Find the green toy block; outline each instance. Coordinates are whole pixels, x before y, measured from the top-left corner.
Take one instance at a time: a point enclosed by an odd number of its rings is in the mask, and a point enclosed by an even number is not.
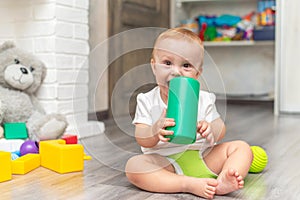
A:
[[[28,138],[27,127],[26,129],[26,124],[21,122],[17,122],[19,123],[4,123],[4,137],[7,139],[24,139]]]

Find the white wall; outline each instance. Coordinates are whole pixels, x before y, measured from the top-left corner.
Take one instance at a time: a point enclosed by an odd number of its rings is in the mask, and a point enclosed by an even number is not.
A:
[[[89,42],[91,51],[90,58],[90,72],[89,95],[89,112],[93,113],[101,111],[104,111],[108,109],[108,72],[108,56],[107,52],[108,26],[108,0],[90,0],[89,24],[90,30],[89,28],[90,37]]]
[[[299,58],[300,54],[299,50],[300,44],[300,32],[299,28],[300,18],[300,14],[298,9],[300,5],[300,1],[295,1],[290,0],[288,1],[278,1],[277,30],[276,34],[277,58],[276,68],[277,74],[277,100],[275,107],[276,114],[283,113],[300,113],[300,75]]]
[[[65,115],[70,125],[66,131],[70,133],[76,133],[83,137],[92,134],[88,127],[90,127],[87,116],[88,112],[88,85],[89,77],[88,56],[90,51],[88,42],[89,36],[88,18],[89,8],[89,0],[42,0],[20,1],[2,0],[0,3],[0,43],[9,40],[14,40],[18,47],[33,53],[45,63],[47,67],[47,75],[45,81],[39,90],[37,95],[42,105],[45,109],[47,113],[60,113]],[[100,130],[96,130],[99,132],[103,131],[104,127],[100,125]],[[82,133],[79,134],[79,130],[87,130]]]

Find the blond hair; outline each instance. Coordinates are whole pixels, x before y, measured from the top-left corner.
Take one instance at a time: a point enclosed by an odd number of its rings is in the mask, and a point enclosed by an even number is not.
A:
[[[158,43],[159,42],[165,39],[170,39],[183,40],[191,42],[195,42],[198,43],[202,50],[201,54],[199,57],[200,60],[201,58],[201,62],[200,66],[201,68],[203,64],[204,48],[203,43],[199,36],[190,30],[182,27],[178,27],[176,28],[172,28],[167,30],[163,32],[157,37],[155,41],[154,46],[152,53],[152,58],[154,58],[155,51]]]

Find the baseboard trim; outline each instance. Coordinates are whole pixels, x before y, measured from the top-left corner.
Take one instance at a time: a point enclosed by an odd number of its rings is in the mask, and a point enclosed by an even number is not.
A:
[[[91,121],[101,121],[109,119],[109,111],[107,110],[103,110],[105,111],[99,111],[92,113],[88,113],[88,120]]]
[[[228,99],[227,102],[227,104],[234,104],[249,105],[267,105],[272,106],[274,105],[274,101],[272,100],[266,100],[262,101],[256,100],[238,100]]]

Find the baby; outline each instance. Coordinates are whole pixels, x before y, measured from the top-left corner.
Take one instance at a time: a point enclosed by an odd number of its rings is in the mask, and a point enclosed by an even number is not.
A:
[[[135,125],[135,134],[136,140],[141,147],[143,154],[135,156],[129,159],[126,166],[126,174],[130,182],[140,188],[151,192],[172,193],[182,192],[189,193],[205,198],[212,198],[216,195],[224,195],[244,187],[243,180],[247,174],[253,158],[252,152],[248,144],[242,141],[236,141],[217,143],[225,136],[226,128],[215,106],[215,95],[211,93],[201,90],[199,97],[198,119],[197,126],[197,137],[196,142],[190,145],[173,144],[169,142],[170,139],[164,136],[173,135],[173,131],[166,130],[166,127],[174,126],[177,122],[170,118],[166,118],[166,113],[168,97],[169,82],[173,77],[182,76],[198,79],[202,72],[204,49],[203,44],[199,37],[191,31],[183,28],[174,28],[161,33],[156,40],[152,54],[151,65],[158,86],[146,93],[139,94],[137,98],[137,105],[135,117],[133,121]]]

